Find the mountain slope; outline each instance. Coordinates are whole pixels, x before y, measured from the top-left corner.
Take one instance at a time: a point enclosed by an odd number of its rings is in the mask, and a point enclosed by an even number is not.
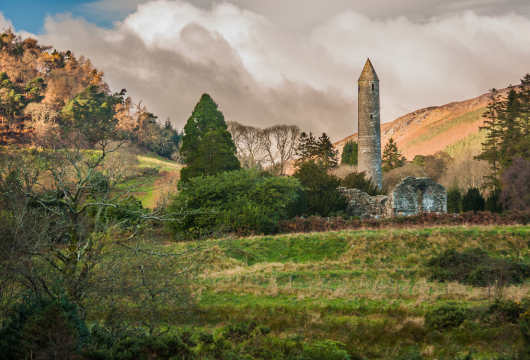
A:
[[[382,150],[391,137],[395,140],[401,153],[410,161],[417,155],[431,155],[459,142],[465,142],[470,146],[480,146],[481,138],[477,134],[485,119],[481,116],[486,110],[489,99],[489,93],[473,99],[451,103],[441,106],[433,106],[415,111],[390,122],[381,124],[382,144]],[[358,134],[356,133],[334,144],[341,154],[344,146],[349,140],[357,141]],[[503,89],[498,92],[503,96],[508,93],[509,89]]]

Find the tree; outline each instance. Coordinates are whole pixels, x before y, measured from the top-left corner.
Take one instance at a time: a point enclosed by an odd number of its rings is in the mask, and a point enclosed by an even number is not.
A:
[[[530,208],[530,162],[519,157],[513,161],[511,166],[505,171],[502,177],[502,182],[503,188],[499,198],[500,203],[504,209],[513,210],[526,210]]]
[[[261,141],[262,129],[252,126],[244,125],[234,121],[227,122],[228,130],[231,134],[238,151],[237,150],[237,155],[243,167],[250,168],[260,167],[265,160],[266,152]]]
[[[236,156],[236,148],[230,134],[227,129],[223,114],[218,110],[218,106],[208,94],[203,94],[200,100],[195,107],[184,128],[184,134],[180,151],[187,166],[181,170],[181,180],[185,182],[192,178],[203,175],[205,176],[217,174],[226,171],[237,170],[241,168],[240,163]]]
[[[452,158],[446,153],[442,151],[438,151],[433,155],[429,155],[424,157],[423,161],[428,177],[434,181],[438,182],[439,180],[445,173],[452,161]]]
[[[382,160],[383,164],[383,171],[387,172],[388,171],[404,165],[406,160],[404,157],[399,154],[397,146],[393,139],[394,138],[390,138],[384,149],[383,154]]]
[[[462,210],[462,196],[458,186],[454,185],[448,189],[447,196],[447,210],[449,214],[460,213]]]
[[[278,124],[265,129],[261,132],[261,145],[265,150],[268,159],[272,166],[278,168],[279,174],[285,174],[285,167],[286,163],[292,160],[295,156],[298,143],[298,137],[300,133],[299,127],[295,125]]]
[[[317,163],[325,169],[335,168],[338,164],[338,151],[334,147],[326,133],[323,133],[319,138],[316,144],[316,148],[315,150],[317,158]]]
[[[299,137],[296,152],[296,156],[298,156],[297,163],[299,164],[308,161],[312,159],[316,156],[317,140],[310,131],[308,136],[306,132],[302,132]]]
[[[344,146],[341,159],[341,164],[353,165],[357,165],[358,163],[358,143],[353,141],[348,141]]]
[[[485,201],[478,188],[470,188],[467,192],[462,199],[462,211],[465,212],[473,211],[474,212],[481,211],[485,211]]]
[[[494,189],[496,190],[490,192],[487,197],[486,201],[485,210],[494,213],[502,213],[503,209],[501,202],[500,204],[500,199],[501,189]]]
[[[381,194],[378,188],[375,184],[371,178],[367,178],[365,172],[352,172],[343,179],[342,180],[341,185],[349,189],[357,189],[362,191],[372,196],[380,195]]]
[[[309,161],[301,164],[293,176],[299,180],[301,185],[305,187],[306,198],[308,211],[308,215],[313,215],[328,216],[331,212],[345,211],[347,204],[347,199],[343,197],[338,189],[341,183],[340,179],[334,176],[329,174],[313,161]]]

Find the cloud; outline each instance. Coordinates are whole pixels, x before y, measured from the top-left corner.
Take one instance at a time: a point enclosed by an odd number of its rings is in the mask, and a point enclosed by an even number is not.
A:
[[[138,5],[137,10],[110,29],[99,28],[83,19],[63,14],[45,20],[45,34],[38,36],[41,42],[91,58],[94,64],[105,71],[111,89],[127,88],[134,101],[143,100],[150,110],[163,119],[168,115],[181,129],[202,93],[210,93],[227,119],[264,127],[279,123],[298,124],[304,131],[327,132],[335,142],[357,131],[357,80],[366,59],[370,57],[381,80],[382,119],[385,123],[416,109],[478,96],[493,87],[502,87],[515,82],[530,70],[530,19],[513,13],[500,16],[479,15],[470,11],[449,16],[431,18],[425,22],[414,22],[403,15],[376,20],[353,10],[340,10],[302,33],[279,25],[268,16],[225,2],[206,8],[182,1],[159,0]]]
[[[13,28],[12,22],[4,17],[4,13],[1,11],[0,12],[0,29],[4,29]]]

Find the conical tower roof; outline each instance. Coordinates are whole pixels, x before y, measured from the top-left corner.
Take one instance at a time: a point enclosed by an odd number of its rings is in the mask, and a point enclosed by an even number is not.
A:
[[[374,80],[379,81],[377,74],[374,69],[370,60],[371,59],[367,59],[367,61],[362,72],[358,81],[365,81]]]

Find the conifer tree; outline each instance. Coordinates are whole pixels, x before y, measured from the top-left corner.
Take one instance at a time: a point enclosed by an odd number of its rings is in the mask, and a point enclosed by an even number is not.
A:
[[[478,188],[470,188],[467,192],[462,199],[462,211],[464,212],[475,211],[473,212],[481,211],[485,211],[485,201]]]
[[[382,160],[383,164],[383,171],[388,171],[393,169],[404,165],[406,160],[404,156],[400,155],[398,151],[397,145],[393,139],[394,138],[390,138],[384,149]]]
[[[358,163],[358,143],[353,141],[348,141],[344,146],[341,158],[341,164],[353,165],[357,165]]]
[[[322,168],[327,169],[337,167],[338,163],[338,150],[336,150],[326,133],[323,133],[316,143],[316,147],[315,151],[318,158],[318,163]]]
[[[298,140],[298,144],[296,154],[300,158],[296,159],[298,164],[311,160],[316,154],[317,141],[311,131],[308,136],[306,132],[302,132]]]
[[[501,189],[496,189],[489,194],[486,200],[485,209],[487,211],[489,211],[493,213],[501,213],[503,210],[501,202],[500,204],[500,199]]]
[[[462,209],[462,196],[458,186],[454,185],[448,189],[447,196],[447,207],[448,213],[452,214],[455,213],[460,213]]]
[[[236,156],[236,148],[231,136],[227,130],[227,126],[222,113],[218,110],[218,106],[208,94],[203,94],[200,100],[195,107],[184,128],[185,135],[182,138],[182,146],[180,151],[187,166],[181,170],[181,179],[185,182],[191,178],[203,175],[215,175],[221,172],[241,169],[240,163]]]

